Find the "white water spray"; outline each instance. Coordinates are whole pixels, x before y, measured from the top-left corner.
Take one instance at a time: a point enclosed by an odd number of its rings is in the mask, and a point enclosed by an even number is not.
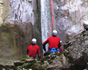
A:
[[[42,37],[42,42],[44,42],[49,36],[49,27],[51,23],[51,18],[50,5],[49,6],[50,1],[49,0],[45,1],[47,0],[41,0],[41,25]]]
[[[51,22],[51,13],[50,4],[50,0],[41,0],[41,28],[42,38],[42,42],[44,42],[49,36],[49,29]],[[48,47],[47,46],[47,48],[48,48]]]

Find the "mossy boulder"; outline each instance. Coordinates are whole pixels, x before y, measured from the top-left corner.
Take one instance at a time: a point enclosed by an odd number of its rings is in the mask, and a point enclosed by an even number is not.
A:
[[[1,66],[1,69],[10,70],[60,70],[68,64],[67,60],[63,53],[53,53],[49,55],[44,57],[43,59],[32,59],[28,56],[26,56],[18,60],[14,61],[14,65],[12,66]]]
[[[62,68],[68,64],[67,60],[63,53],[53,53],[49,55],[44,57],[44,58],[40,60],[41,59],[31,59],[30,57],[24,58],[23,58],[15,63],[16,68],[19,69],[24,69],[22,68],[26,69],[39,70],[57,70],[61,68]],[[19,65],[18,66],[18,64],[19,64]]]

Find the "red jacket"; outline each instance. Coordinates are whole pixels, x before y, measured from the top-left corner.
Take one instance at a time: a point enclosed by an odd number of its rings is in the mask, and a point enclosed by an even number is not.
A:
[[[36,57],[37,52],[39,56],[41,56],[40,51],[40,49],[38,45],[29,45],[27,49],[28,51],[27,55],[31,57]]]
[[[58,37],[56,37],[52,36],[54,37],[50,37],[43,43],[43,47],[46,43],[49,43],[49,47],[47,47],[51,49],[52,48],[60,48],[58,47],[60,42],[60,38]]]

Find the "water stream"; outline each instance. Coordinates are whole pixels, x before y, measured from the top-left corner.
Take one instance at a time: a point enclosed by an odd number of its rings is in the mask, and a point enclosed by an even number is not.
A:
[[[66,40],[66,32],[69,35],[73,36],[79,32],[79,31],[83,30],[82,23],[82,11],[83,7],[81,6],[83,2],[80,0],[76,1],[76,0],[74,2],[71,0],[67,1],[69,0],[66,1],[62,0],[59,1],[55,0],[53,2],[53,7],[54,21],[55,27],[58,32],[58,35],[64,43]],[[33,4],[32,2],[34,1],[30,0],[12,0],[10,4],[11,4],[11,18],[10,20],[13,24],[13,22],[24,23],[30,23],[30,22],[34,25],[35,20],[34,17]],[[51,23],[51,9],[50,0],[40,0],[41,11],[40,15],[41,13],[41,19],[40,17],[41,23],[41,30],[42,42],[44,42],[49,36],[49,31]]]
[[[41,0],[41,28],[42,38],[42,42],[44,42],[49,36],[49,32],[51,21],[51,11],[50,4],[50,0]]]

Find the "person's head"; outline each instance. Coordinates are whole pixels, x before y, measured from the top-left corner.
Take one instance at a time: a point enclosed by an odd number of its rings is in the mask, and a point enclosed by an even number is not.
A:
[[[53,36],[57,36],[57,30],[53,30],[52,35]]]
[[[37,41],[34,37],[32,40],[32,44],[36,44],[37,42]]]

